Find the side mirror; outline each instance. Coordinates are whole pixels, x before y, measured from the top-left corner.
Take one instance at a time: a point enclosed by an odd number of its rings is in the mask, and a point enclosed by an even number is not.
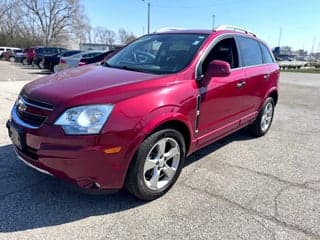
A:
[[[208,66],[207,71],[205,75],[208,77],[222,77],[230,75],[231,69],[230,65],[228,62],[220,60],[213,60]]]

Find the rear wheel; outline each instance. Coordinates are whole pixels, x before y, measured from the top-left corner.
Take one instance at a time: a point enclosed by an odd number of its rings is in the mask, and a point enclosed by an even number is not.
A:
[[[185,155],[185,144],[184,139],[180,132],[174,129],[165,129],[154,133],[145,139],[140,146],[129,168],[125,184],[128,191],[137,197],[143,200],[152,200],[165,194],[176,181],[180,173],[184,163]]]
[[[274,112],[274,101],[272,97],[268,97],[270,98],[267,98],[257,118],[256,119],[249,127],[250,132],[255,136],[258,137],[265,135],[269,130],[271,126],[273,118]]]

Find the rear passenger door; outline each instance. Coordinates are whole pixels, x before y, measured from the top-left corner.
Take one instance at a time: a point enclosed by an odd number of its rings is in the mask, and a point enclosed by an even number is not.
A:
[[[239,47],[241,65],[243,68],[245,76],[245,86],[243,89],[243,97],[242,99],[245,111],[245,115],[241,119],[240,125],[245,125],[249,121],[255,118],[258,113],[261,104],[263,100],[264,94],[266,90],[265,82],[268,81],[269,75],[268,70],[264,64],[261,48],[259,42],[255,38],[247,36],[237,36],[237,43]]]

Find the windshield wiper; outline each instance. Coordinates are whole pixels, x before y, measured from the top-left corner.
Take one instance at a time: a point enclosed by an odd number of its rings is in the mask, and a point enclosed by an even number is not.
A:
[[[150,71],[144,69],[132,67],[130,66],[125,65],[123,66],[119,66],[118,68],[126,70],[133,71],[141,72],[150,73]]]

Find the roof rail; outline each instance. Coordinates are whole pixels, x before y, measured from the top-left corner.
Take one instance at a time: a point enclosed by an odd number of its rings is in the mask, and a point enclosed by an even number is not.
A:
[[[245,33],[253,36],[256,37],[256,34],[248,30],[237,26],[229,25],[222,25],[220,26],[215,29],[216,31],[223,30],[231,30]]]
[[[182,30],[186,30],[185,28],[175,27],[165,27],[161,28],[155,31],[155,33],[167,32],[172,31]]]

